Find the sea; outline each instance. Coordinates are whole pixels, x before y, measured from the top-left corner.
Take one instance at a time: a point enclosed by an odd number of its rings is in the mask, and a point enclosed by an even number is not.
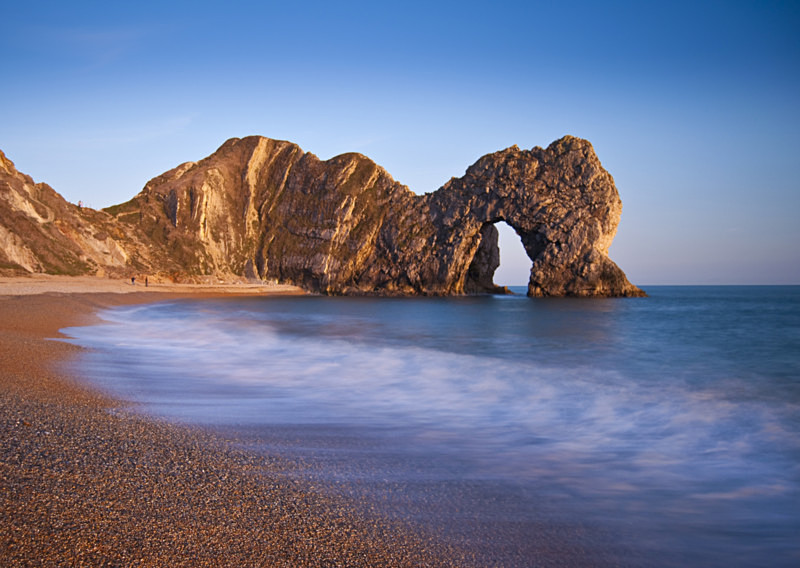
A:
[[[236,433],[250,450],[296,457],[304,466],[291,474],[313,479],[389,518],[432,531],[448,545],[470,550],[479,566],[800,566],[800,286],[649,286],[647,298],[527,298],[524,287],[507,296],[393,298],[292,296],[187,299],[113,308],[100,312],[101,323],[63,330],[74,343],[87,347],[76,364],[81,375],[147,415]]]

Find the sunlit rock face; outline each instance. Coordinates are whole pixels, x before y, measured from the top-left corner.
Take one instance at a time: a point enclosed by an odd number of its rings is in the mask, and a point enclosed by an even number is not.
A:
[[[107,213],[82,207],[67,202],[47,184],[34,182],[31,177],[17,171],[13,163],[0,150],[0,274],[45,273],[71,275],[92,274],[125,270],[130,260],[126,249],[135,247],[135,239],[120,233],[117,222]]]
[[[532,296],[641,296],[643,292],[628,282],[623,272],[608,257],[608,249],[616,232],[622,209],[622,204],[612,178],[602,167],[589,142],[573,137],[564,137],[544,149],[521,150],[515,147],[484,156],[468,169],[463,178],[453,179],[427,198],[436,223],[440,228],[440,241],[448,252],[442,257],[454,259],[450,266],[459,267],[461,258],[470,259],[474,256],[474,244],[487,224],[504,221],[517,232],[532,263],[527,293]],[[461,273],[457,268],[453,274],[457,279]]]
[[[517,231],[532,263],[528,295],[631,296],[643,294],[606,255],[620,218],[621,202],[611,177],[602,167],[589,142],[567,136],[544,149],[521,150],[514,147],[482,157],[461,178],[453,179],[432,194],[416,195],[364,155],[350,153],[323,161],[292,143],[259,137],[229,140],[207,159],[181,165],[148,182],[142,192],[128,202],[97,213],[97,224],[111,224],[120,253],[107,268],[118,268],[120,257],[126,267],[181,279],[244,277],[293,284],[324,294],[437,295],[503,292],[491,281],[500,260],[494,223],[503,220]],[[102,262],[95,260],[87,270],[103,269]],[[29,263],[25,270],[42,271],[42,267]]]

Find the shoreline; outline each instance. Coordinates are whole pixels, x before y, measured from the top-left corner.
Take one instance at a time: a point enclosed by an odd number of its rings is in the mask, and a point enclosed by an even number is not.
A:
[[[236,281],[209,283],[174,283],[152,280],[147,286],[140,277],[135,285],[128,279],[117,279],[89,276],[58,276],[42,274],[16,277],[0,276],[0,296],[31,295],[50,293],[102,293],[125,294],[137,293],[144,294],[174,294],[193,297],[200,295],[308,295],[306,291],[299,287],[291,285],[260,282]]]
[[[291,473],[298,466],[278,455],[261,455],[235,447],[235,442],[198,428],[171,424],[125,412],[123,403],[97,391],[63,369],[82,348],[53,340],[61,328],[91,323],[97,311],[111,306],[181,298],[249,294],[306,294],[299,288],[269,285],[234,284],[210,285],[152,284],[148,287],[99,278],[37,276],[0,279],[0,508],[4,516],[0,529],[0,565],[287,566],[468,566],[469,559],[402,525],[356,512],[356,507]]]

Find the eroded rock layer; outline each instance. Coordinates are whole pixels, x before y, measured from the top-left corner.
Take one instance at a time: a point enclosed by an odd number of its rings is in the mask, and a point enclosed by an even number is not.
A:
[[[517,231],[532,263],[528,295],[635,296],[643,294],[606,255],[620,218],[621,202],[612,177],[603,169],[589,142],[568,136],[543,149],[519,150],[516,146],[482,157],[459,179],[454,178],[434,193],[417,196],[368,158],[351,152],[323,161],[292,143],[259,137],[228,140],[218,151],[200,162],[183,164],[154,179],[131,201],[100,212],[75,208],[49,189],[47,209],[71,228],[82,227],[94,238],[65,244],[76,271],[149,271],[187,280],[204,276],[255,278],[299,285],[309,290],[328,294],[429,295],[499,292],[492,279],[499,262],[495,222],[504,221]],[[16,243],[1,262],[30,271],[51,271],[22,234],[44,234],[62,241],[61,236],[45,231],[42,214],[17,206],[15,215],[32,218],[20,234],[20,220],[7,227],[2,207],[3,242]],[[10,165],[0,172],[0,196],[17,195],[5,201],[26,201],[39,188]]]
[[[0,150],[0,273],[9,274],[41,273],[73,275],[102,273],[107,270],[122,273],[131,269],[128,250],[135,248],[135,239],[122,234],[118,223],[108,214],[68,203],[47,184],[36,183],[28,176],[17,171],[11,161]]]

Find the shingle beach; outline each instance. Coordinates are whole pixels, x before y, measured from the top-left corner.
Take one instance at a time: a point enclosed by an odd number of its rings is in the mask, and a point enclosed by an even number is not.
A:
[[[429,538],[336,497],[291,472],[297,465],[278,456],[250,453],[219,434],[150,419],[126,410],[124,404],[96,391],[66,370],[80,348],[51,338],[59,338],[58,329],[90,322],[96,310],[119,304],[155,301],[193,294],[268,293],[299,293],[291,288],[247,286],[196,287],[152,284],[147,288],[105,279],[35,278],[0,278],[0,566],[466,566],[471,562]]]

